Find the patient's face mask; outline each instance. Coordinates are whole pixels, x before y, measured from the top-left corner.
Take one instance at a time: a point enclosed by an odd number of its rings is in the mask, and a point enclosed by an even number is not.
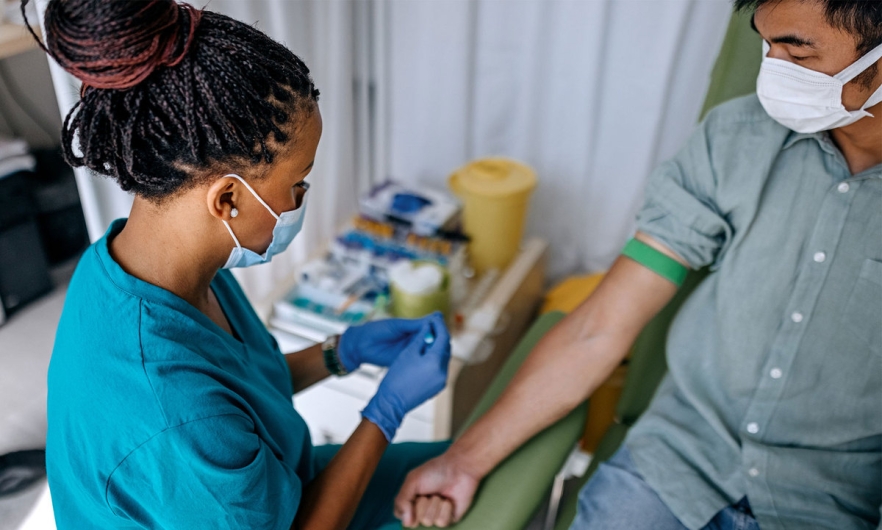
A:
[[[229,174],[224,176],[239,179],[243,184],[268,211],[276,220],[271,243],[262,256],[251,250],[242,247],[227,221],[223,222],[234,241],[236,246],[232,250],[228,259],[223,268],[227,269],[231,268],[246,267],[271,261],[272,257],[284,251],[300,231],[302,227],[305,213],[307,196],[304,191],[303,200],[299,207],[293,210],[283,212],[277,215],[243,178],[234,174]],[[304,182],[299,184],[304,190],[308,190],[308,183]]]
[[[858,110],[848,111],[842,103],[842,87],[882,57],[882,45],[878,46],[836,75],[830,76],[784,60],[767,57],[770,47],[767,42],[763,41],[763,59],[757,83],[757,93],[761,103],[770,116],[786,127],[800,133],[810,133],[842,127],[853,123],[866,116],[872,116],[866,109],[882,101],[882,85],[878,88]]]

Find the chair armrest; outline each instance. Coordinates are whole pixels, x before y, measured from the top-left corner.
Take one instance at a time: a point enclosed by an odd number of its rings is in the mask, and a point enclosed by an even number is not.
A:
[[[508,530],[524,528],[541,505],[551,487],[555,476],[562,467],[583,431],[587,406],[584,402],[562,419],[536,435],[506,459],[484,479],[476,494],[470,509],[460,522],[447,528],[459,530]],[[501,394],[539,339],[566,315],[559,312],[552,312],[539,317],[522,339],[491,384],[465,424],[464,430],[489,409]]]
[[[564,464],[584,429],[587,404],[582,404],[564,418],[535,436],[504,461],[485,478],[476,494],[471,508],[459,523],[448,527],[457,530],[508,530],[525,528],[547,497],[555,477]]]

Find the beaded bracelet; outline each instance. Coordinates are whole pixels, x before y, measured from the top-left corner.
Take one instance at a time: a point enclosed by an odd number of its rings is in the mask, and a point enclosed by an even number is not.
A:
[[[328,338],[321,346],[325,366],[331,374],[339,376],[345,375],[348,373],[341,361],[338,354],[338,349],[339,335],[335,335]]]

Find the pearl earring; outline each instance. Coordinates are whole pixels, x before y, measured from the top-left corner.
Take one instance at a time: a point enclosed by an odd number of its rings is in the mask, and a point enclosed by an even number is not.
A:
[[[236,209],[235,207],[231,209],[230,216],[233,218],[237,217],[239,213],[237,207]]]

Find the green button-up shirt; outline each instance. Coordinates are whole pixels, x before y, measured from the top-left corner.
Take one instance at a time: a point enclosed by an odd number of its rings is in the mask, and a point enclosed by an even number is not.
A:
[[[639,471],[687,528],[701,528],[720,510],[746,496],[762,529],[878,528],[882,498],[882,164],[852,176],[843,157],[826,133],[797,134],[768,117],[754,95],[724,104],[710,113],[681,151],[651,175],[637,228],[663,243],[697,269],[709,265],[714,271],[687,300],[671,328],[667,346],[669,370],[649,409],[628,434],[627,443]]]

